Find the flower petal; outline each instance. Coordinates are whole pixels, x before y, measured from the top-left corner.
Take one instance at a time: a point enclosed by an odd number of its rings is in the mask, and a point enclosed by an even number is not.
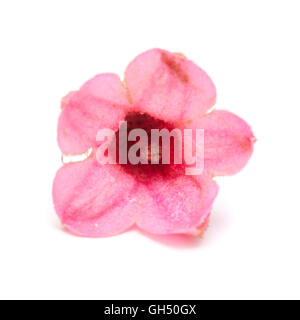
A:
[[[144,186],[140,185],[139,190],[137,193],[141,198],[140,202],[142,210],[139,213],[137,224],[140,228],[150,233],[163,234],[171,234],[180,233],[197,235],[203,232],[204,228],[207,224],[208,219],[213,203],[218,191],[218,186],[214,181],[203,177],[197,181],[189,176],[182,175],[174,179],[161,179]]]
[[[120,120],[124,119],[126,111],[129,107],[129,103],[127,97],[127,92],[117,75],[111,74],[101,74],[86,82],[79,91],[72,92],[65,97],[62,101],[62,110],[59,121],[58,128],[58,142],[61,149],[64,154],[80,154],[84,153],[90,148],[96,145],[96,136],[99,129],[104,128],[117,129]]]
[[[56,211],[62,222],[69,230],[76,234],[84,236],[97,237],[114,235],[122,232],[129,228],[135,221],[135,215],[136,213],[130,200],[135,188],[136,184],[134,180],[131,176],[125,174],[123,170],[117,165],[99,165],[94,158],[90,158],[82,162],[65,165],[58,172],[54,181],[53,190],[53,199]]]
[[[223,110],[215,110],[196,121],[186,126],[195,129],[204,129],[204,153],[205,161],[204,166],[207,171],[214,175],[233,175],[242,169],[247,163],[252,154],[255,138],[249,125],[242,119],[230,112]]]
[[[132,101],[137,108],[142,112],[148,113],[157,118],[172,122],[190,120],[203,114],[215,104],[216,96],[216,92],[215,87],[212,81],[206,73],[191,61],[179,54],[173,54],[167,51],[159,49],[153,49],[143,53],[134,59],[129,65],[125,73],[125,81],[130,93]]]

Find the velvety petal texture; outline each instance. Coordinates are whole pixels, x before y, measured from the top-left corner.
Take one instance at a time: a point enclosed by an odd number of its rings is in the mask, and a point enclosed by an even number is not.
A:
[[[167,51],[159,49],[154,49],[141,54],[130,63],[125,72],[125,81],[130,93],[131,99],[137,110],[148,113],[157,118],[173,122],[190,120],[202,115],[214,105],[216,100],[216,90],[214,84],[206,73],[191,61],[178,54],[173,54]]]
[[[72,232],[79,235],[96,237],[97,236],[109,236],[117,234],[129,228],[136,220],[135,211],[131,203],[131,197],[136,187],[136,183],[132,177],[126,174],[119,166],[113,165],[102,165],[98,164],[95,158],[92,157],[82,162],[65,165],[58,172],[54,181],[53,190],[53,197],[56,211],[64,225]],[[119,186],[127,186],[122,188]]]
[[[118,129],[119,121],[124,119],[126,113],[130,108],[127,96],[127,92],[117,75],[111,74],[101,74],[86,82],[78,91],[72,92],[65,97],[62,101],[62,111],[59,119],[58,130],[58,142],[61,149],[64,154],[78,154],[85,153],[88,149],[97,145],[96,138],[98,131],[103,128],[110,128],[114,130]]]
[[[143,208],[138,217],[137,225],[142,229],[148,232],[159,234],[178,234],[182,233],[196,235],[201,233],[201,228],[210,214],[213,202],[218,192],[218,186],[212,179],[201,179],[201,182],[194,179],[190,176],[183,175],[176,178],[167,180],[161,179],[151,182],[145,186],[141,187],[139,194],[143,199]]]
[[[187,125],[187,128],[200,129],[204,129],[204,164],[205,170],[210,172],[213,176],[220,175],[232,175],[238,172],[246,165],[252,154],[255,140],[256,140],[250,127],[244,120],[230,112],[223,110],[214,110],[203,117]]]

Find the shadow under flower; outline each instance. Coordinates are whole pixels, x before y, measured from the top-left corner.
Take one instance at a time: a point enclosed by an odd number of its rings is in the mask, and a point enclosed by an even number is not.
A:
[[[202,237],[197,237],[181,234],[162,235],[152,234],[145,231],[141,230],[136,227],[134,227],[131,229],[150,239],[158,243],[169,247],[181,249],[195,248],[199,247],[200,243],[201,243]]]

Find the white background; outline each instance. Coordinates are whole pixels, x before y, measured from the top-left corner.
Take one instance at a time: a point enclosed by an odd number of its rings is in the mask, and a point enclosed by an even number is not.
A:
[[[0,3],[0,104],[1,155],[0,178],[1,189],[0,212],[0,298],[59,299],[147,299],[222,299],[259,299],[300,298],[300,229],[299,180],[300,94],[299,1],[178,1],[174,0],[128,1],[7,1]],[[52,179],[60,165],[60,152],[56,143],[56,128],[61,97],[97,73],[114,72],[122,75],[127,64],[138,54],[153,47],[182,52],[208,72],[216,84],[218,95],[217,108],[225,108],[238,114],[250,123],[258,140],[251,161],[241,173],[233,177],[219,178],[220,192],[214,206],[210,226],[203,239],[188,239],[179,236],[167,237],[150,237],[135,230],[116,237],[101,239],[78,238],[63,231],[54,211],[51,196]]]

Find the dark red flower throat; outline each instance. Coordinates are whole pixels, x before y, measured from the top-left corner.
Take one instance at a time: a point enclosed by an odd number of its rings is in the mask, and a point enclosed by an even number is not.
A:
[[[141,161],[137,164],[132,164],[129,160],[129,150],[141,139],[137,137],[136,141],[128,141],[124,144],[119,140],[120,132],[123,128],[121,127],[116,134],[116,140],[117,154],[116,159],[117,163],[121,165],[124,170],[133,175],[141,181],[146,182],[150,179],[154,178],[157,176],[164,176],[164,178],[177,176],[183,169],[183,165],[174,164],[174,147],[175,139],[171,135],[170,142],[170,164],[162,164],[162,158],[163,148],[162,139],[159,139],[159,144],[151,146],[151,130],[156,129],[161,130],[166,129],[170,132],[175,128],[172,124],[159,119],[157,119],[145,113],[130,112],[126,115],[125,120],[127,123],[127,138],[130,132],[135,129],[142,129],[147,133],[148,145],[140,148],[136,151],[136,156],[140,158]],[[123,147],[127,149],[127,164],[120,164],[120,151]],[[151,165],[151,158],[154,157],[157,163]],[[145,163],[147,159],[147,163]]]

